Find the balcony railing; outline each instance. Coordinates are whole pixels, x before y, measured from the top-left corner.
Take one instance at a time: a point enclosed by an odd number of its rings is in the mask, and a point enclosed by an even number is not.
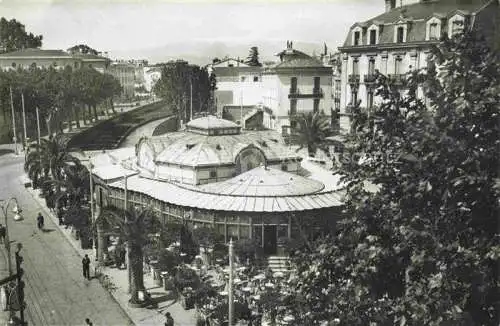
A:
[[[350,74],[348,78],[349,85],[350,84],[359,84],[360,80],[360,75],[358,74]]]
[[[374,74],[365,74],[364,77],[364,83],[374,83],[376,80],[376,75]]]
[[[404,74],[389,74],[388,77],[389,80],[392,84],[397,85],[404,85],[406,81],[406,75]]]
[[[288,97],[290,99],[303,99],[308,98],[315,99],[322,98],[324,97],[324,93],[322,89],[323,88],[314,88],[311,93],[303,93],[298,89],[292,89],[291,87]]]

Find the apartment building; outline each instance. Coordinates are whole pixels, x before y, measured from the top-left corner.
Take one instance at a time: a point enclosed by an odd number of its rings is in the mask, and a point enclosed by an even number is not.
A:
[[[122,100],[128,100],[133,99],[135,91],[135,83],[136,69],[136,65],[127,60],[116,60],[111,63],[109,67],[107,72],[115,77],[119,81],[122,88]]]
[[[217,90],[215,94],[218,113],[221,117],[225,106],[232,107],[236,106],[249,107],[254,106],[269,109],[264,112],[271,112],[270,116],[274,121],[268,123],[278,130],[288,134],[290,129],[294,127],[291,117],[302,112],[322,112],[329,116],[333,107],[332,92],[332,67],[324,65],[320,60],[293,48],[293,43],[288,40],[286,49],[278,53],[279,62],[271,66],[250,66],[236,59],[228,59],[209,65],[208,69],[216,75],[217,83]],[[246,119],[250,119],[251,115],[241,117],[243,126]],[[253,109],[248,112],[263,112]]]
[[[375,97],[375,70],[385,75],[396,85],[403,87],[407,72],[415,69],[419,69],[426,66],[430,47],[438,42],[443,35],[452,35],[462,32],[467,29],[480,29],[487,37],[491,37],[497,26],[495,22],[498,18],[499,4],[498,0],[409,0],[403,1],[385,0],[385,12],[373,18],[363,22],[357,22],[350,28],[343,46],[338,49],[342,52],[341,95],[340,107],[341,111],[341,124],[344,129],[348,129],[349,121],[349,107],[361,100],[361,107],[369,109],[378,103]]]

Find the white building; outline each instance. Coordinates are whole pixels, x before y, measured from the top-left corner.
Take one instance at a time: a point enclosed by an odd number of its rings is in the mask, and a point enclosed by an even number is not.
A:
[[[404,86],[407,73],[412,70],[426,67],[430,47],[438,43],[443,34],[451,35],[461,32],[465,29],[481,29],[484,35],[491,37],[495,30],[495,21],[498,17],[498,0],[459,1],[455,0],[419,0],[405,1],[385,0],[386,12],[364,22],[356,22],[349,31],[343,47],[338,48],[342,52],[341,103],[341,122],[343,129],[349,126],[349,107],[361,100],[361,106],[369,110],[372,106],[377,104],[378,99],[374,98],[376,70],[385,75],[396,85]]]
[[[145,67],[144,68],[144,85],[147,91],[151,92],[154,86],[161,77],[161,67],[151,66],[147,66]]]
[[[287,48],[278,54],[280,62],[270,67],[261,67],[249,66],[235,59],[227,59],[212,65],[208,68],[216,75],[217,83],[216,100],[218,113],[221,114],[225,106],[261,106],[270,109],[275,119],[274,128],[278,130],[288,132],[291,126],[290,117],[302,112],[324,112],[328,117],[333,107],[332,92],[332,67],[326,66],[319,60],[293,48],[292,42],[288,42]]]

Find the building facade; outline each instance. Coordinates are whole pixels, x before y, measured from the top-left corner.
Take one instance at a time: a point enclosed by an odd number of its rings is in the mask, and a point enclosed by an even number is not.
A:
[[[154,86],[161,77],[161,67],[153,66],[148,66],[144,67],[144,84],[145,88],[148,92],[152,92]]]
[[[322,112],[329,116],[333,107],[332,92],[332,67],[324,65],[321,61],[293,48],[292,42],[288,42],[286,49],[277,54],[280,60],[276,65],[261,67],[249,66],[235,59],[229,59],[210,65],[209,69],[216,75],[217,83],[216,100],[218,112],[221,114],[225,106],[252,106],[259,105],[270,109],[275,119],[274,126],[276,130],[288,132],[291,126],[291,117],[302,112]]]
[[[65,67],[69,66],[75,69],[82,67],[91,67],[103,73],[108,68],[110,61],[108,58],[96,55],[75,53],[77,54],[71,54],[62,50],[23,49],[23,50],[0,54],[0,68],[3,70],[8,70],[27,69],[31,67],[63,69]]]
[[[119,81],[122,88],[122,95],[121,93],[122,100],[130,100],[134,98],[135,91],[135,87],[136,65],[126,60],[116,60],[111,63],[107,72],[115,77]]]
[[[404,1],[386,0],[386,12],[366,21],[355,23],[350,29],[343,46],[338,49],[342,52],[341,95],[340,107],[341,111],[341,125],[348,125],[349,107],[360,101],[363,108],[370,109],[379,102],[375,95],[375,72],[378,71],[388,77],[394,84],[403,87],[408,72],[426,67],[430,48],[433,44],[437,44],[442,36],[460,33],[467,29],[475,29],[479,28],[487,34],[498,28],[495,24],[498,16],[498,0],[457,1],[453,0],[408,0]]]

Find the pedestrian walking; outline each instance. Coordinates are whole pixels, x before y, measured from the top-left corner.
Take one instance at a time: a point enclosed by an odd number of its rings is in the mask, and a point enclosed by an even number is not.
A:
[[[44,218],[40,212],[39,211],[37,218],[37,223],[38,229],[42,229],[44,225]]]
[[[86,318],[85,321],[86,325],[89,326],[93,326],[93,324],[89,318]]]
[[[165,326],[174,326],[174,320],[170,313],[171,312],[166,312],[165,316],[166,318]]]
[[[84,258],[82,259],[83,277],[89,280],[90,280],[90,260],[87,254],[86,254]]]
[[[6,230],[6,229],[1,223],[0,226],[0,242],[3,243],[5,242]]]
[[[59,225],[63,225],[64,223],[63,217],[64,213],[64,211],[62,207],[58,207],[57,212],[57,217],[59,221]]]

